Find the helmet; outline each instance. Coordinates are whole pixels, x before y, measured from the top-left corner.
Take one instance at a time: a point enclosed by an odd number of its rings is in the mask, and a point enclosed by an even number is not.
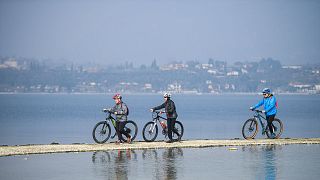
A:
[[[268,88],[264,88],[262,92],[264,94],[271,94],[271,90]]]
[[[113,98],[114,99],[122,99],[122,96],[118,93],[114,95]]]
[[[166,98],[170,98],[171,96],[171,94],[169,93],[164,93],[163,97]]]

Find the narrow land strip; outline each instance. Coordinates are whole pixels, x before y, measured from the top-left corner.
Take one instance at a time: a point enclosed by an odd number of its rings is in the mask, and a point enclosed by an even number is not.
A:
[[[241,146],[264,145],[277,145],[300,144],[320,144],[320,138],[298,138],[296,139],[267,139],[245,140],[187,140],[179,142],[170,143],[166,143],[162,141],[154,142],[134,142],[130,144],[117,144],[113,143],[97,144],[68,144],[40,145],[31,145],[9,146],[0,146],[0,156],[24,155],[29,154],[57,153],[74,152],[81,152],[100,151],[113,150],[136,149],[149,149],[172,148],[195,148],[208,147],[231,146]]]

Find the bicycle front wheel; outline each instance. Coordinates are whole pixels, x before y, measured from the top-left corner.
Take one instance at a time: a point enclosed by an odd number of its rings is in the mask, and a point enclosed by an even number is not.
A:
[[[270,130],[270,128],[266,133],[266,134],[268,138],[272,138],[276,139],[280,138],[281,135],[283,131],[283,124],[280,120],[280,119],[275,118],[272,122],[273,131],[275,135],[276,136],[272,136]]]
[[[245,139],[253,139],[256,135],[258,131],[258,121],[257,123],[256,119],[252,118],[250,119],[248,119],[244,124],[242,130],[242,134]]]
[[[178,140],[180,136],[180,140],[182,137],[184,132],[184,128],[181,122],[180,121],[176,121],[175,124],[175,126],[173,132],[172,139],[174,140]]]
[[[111,129],[109,124],[105,121],[100,121],[102,122],[98,122],[94,127],[92,133],[93,138],[95,142],[101,144],[101,143],[105,143],[110,137],[111,133]]]
[[[158,134],[158,128],[157,124],[151,121],[149,122],[144,126],[143,131],[143,139],[147,142],[153,142],[156,138]]]
[[[127,120],[129,121],[126,121],[124,127],[124,131],[130,135],[131,137],[131,141],[132,141],[136,138],[138,130],[138,128],[135,122],[131,120]],[[126,141],[127,141],[127,137],[123,134],[122,133],[122,138]]]

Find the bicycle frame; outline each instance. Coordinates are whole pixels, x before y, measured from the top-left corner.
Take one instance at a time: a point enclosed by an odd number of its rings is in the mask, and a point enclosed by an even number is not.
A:
[[[154,127],[153,125],[153,127],[152,131],[153,131],[155,127],[156,126],[157,126],[157,122],[160,123],[160,119],[167,120],[167,118],[165,118],[159,115],[160,113],[160,111],[155,111],[153,115],[153,121],[155,125]],[[164,129],[161,125],[159,126],[163,129]],[[154,117],[154,114],[156,114],[156,117]]]
[[[261,116],[262,111],[260,110],[253,110],[255,111],[254,115],[253,115],[255,119],[258,119],[262,128],[262,135],[264,135],[264,133],[268,130],[268,126],[265,126],[265,125],[262,121],[261,119],[265,119],[263,120],[267,121],[265,117],[262,115]]]
[[[111,115],[111,112],[108,112],[108,114],[105,120],[106,120],[109,125],[109,121],[111,125],[112,123],[112,127],[113,126],[115,131],[114,135],[111,136],[112,139],[117,135],[116,122],[115,118]]]

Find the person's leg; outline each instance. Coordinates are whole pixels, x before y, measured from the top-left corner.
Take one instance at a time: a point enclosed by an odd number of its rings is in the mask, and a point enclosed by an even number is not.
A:
[[[174,127],[175,119],[176,118],[168,118],[167,122],[168,128],[168,136],[169,140],[172,140],[172,131]]]
[[[122,121],[120,125],[120,133],[123,134],[127,137],[127,142],[130,143],[131,143],[131,138],[130,134],[126,131],[125,132],[124,126],[125,128],[126,121]],[[121,135],[121,139],[124,141],[123,137]]]
[[[127,142],[130,143],[131,143],[131,137],[129,133],[124,130],[124,129],[126,122],[124,121],[120,121],[119,127],[120,137],[121,141],[125,141],[125,140],[122,136],[122,134],[126,136],[127,138]]]
[[[172,135],[174,132],[178,137],[179,142],[180,140],[180,135],[176,128],[175,129],[176,118],[173,118],[172,129],[172,133],[173,131]]]
[[[121,121],[116,121],[116,132],[118,137],[118,141],[120,142],[124,141],[123,140],[121,132],[121,129],[124,129],[121,127],[122,125]]]
[[[275,117],[275,115],[270,115],[272,116],[267,116],[266,119],[267,119],[267,123],[270,133],[273,134],[274,133],[273,124],[272,123]]]

